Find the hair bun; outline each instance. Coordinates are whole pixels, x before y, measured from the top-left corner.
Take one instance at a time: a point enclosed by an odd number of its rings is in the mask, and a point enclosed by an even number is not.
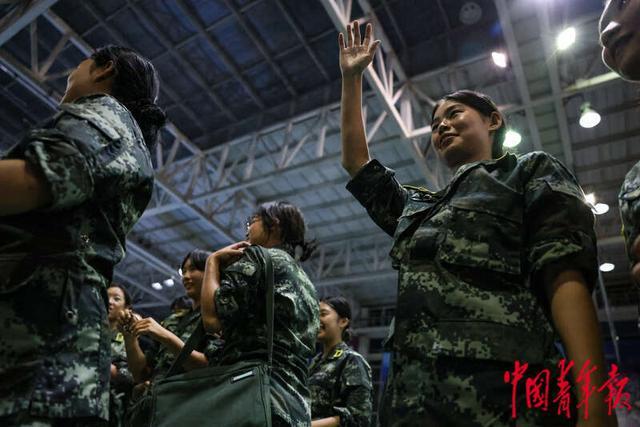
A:
[[[160,107],[153,103],[142,105],[139,111],[141,116],[147,121],[155,126],[159,128],[163,126],[166,122],[167,117],[164,111]]]

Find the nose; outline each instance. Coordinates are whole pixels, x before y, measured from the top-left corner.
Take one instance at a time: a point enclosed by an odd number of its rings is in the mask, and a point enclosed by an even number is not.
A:
[[[621,27],[619,23],[615,21],[611,20],[601,32],[600,41],[601,45],[605,47],[609,45],[611,41],[619,32]]]

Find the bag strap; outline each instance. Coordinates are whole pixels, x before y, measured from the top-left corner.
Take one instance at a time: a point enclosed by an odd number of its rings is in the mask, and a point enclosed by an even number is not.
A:
[[[266,313],[267,335],[268,365],[271,369],[272,364],[273,354],[274,320],[274,271],[272,259],[268,251],[264,248],[260,246],[253,246],[260,255],[264,264],[264,276],[266,283]],[[200,321],[191,335],[187,340],[182,349],[167,372],[166,377],[179,373],[183,364],[191,353],[204,338],[206,334],[202,321]]]

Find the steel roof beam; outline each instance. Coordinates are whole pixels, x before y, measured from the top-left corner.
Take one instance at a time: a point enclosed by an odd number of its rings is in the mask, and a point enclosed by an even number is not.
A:
[[[551,38],[551,29],[549,21],[548,5],[543,2],[535,6],[538,19],[541,29],[540,33],[545,55],[546,65],[549,72],[549,77],[554,98],[554,105],[564,157],[564,163],[573,172],[574,166],[572,147],[567,116],[562,99],[559,95],[562,93],[556,55],[555,55]]]
[[[543,150],[542,144],[533,109],[531,105],[531,99],[521,59],[520,58],[519,49],[513,26],[511,20],[511,15],[506,0],[494,0],[495,5],[499,16],[499,21],[503,31],[509,57],[516,79],[518,89],[524,108],[526,118],[530,132],[534,149],[539,150]]]
[[[223,0],[228,9],[232,12],[236,20],[243,29],[247,35],[252,41],[255,46],[285,86],[288,92],[293,96],[298,96],[297,92],[279,65],[274,61],[267,48],[256,33],[246,21],[237,6],[235,5],[233,0]]]
[[[0,22],[0,47],[24,28],[33,22],[57,2],[57,0],[34,0],[17,2],[15,6]]]
[[[197,16],[185,5],[183,0],[176,0],[176,3],[180,9],[187,17],[190,23],[195,27],[197,32],[207,43],[218,56],[222,62],[234,75],[234,77],[240,84],[257,106],[261,109],[265,109],[265,104],[250,83],[243,77],[242,72],[235,63],[233,59],[229,56],[221,45],[209,34],[207,32],[199,17]]]

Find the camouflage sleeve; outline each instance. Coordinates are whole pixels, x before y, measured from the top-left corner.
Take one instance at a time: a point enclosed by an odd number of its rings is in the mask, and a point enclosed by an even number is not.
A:
[[[365,209],[376,224],[392,237],[397,225],[398,219],[402,214],[407,196],[407,191],[396,181],[393,170],[386,168],[375,159],[373,159],[359,170],[346,187]]]
[[[340,417],[340,425],[347,427],[368,427],[371,425],[372,409],[372,387],[371,370],[369,366],[360,355],[350,354],[342,371],[340,379],[340,402],[344,402],[344,406],[334,406],[333,409]]]
[[[242,258],[229,266],[222,272],[220,286],[215,295],[215,304],[217,315],[223,326],[223,331],[229,324],[233,324],[242,319],[243,314],[245,314],[255,306],[257,300],[260,271],[259,263],[253,258],[251,248],[247,248]]]
[[[85,157],[78,148],[75,142],[68,138],[64,133],[57,129],[42,129],[31,131],[28,136],[31,141],[26,148],[24,155],[25,160],[38,168],[44,177],[52,195],[52,203],[44,209],[51,210],[64,209],[78,205],[82,203],[93,195],[94,184],[91,167]]]
[[[622,230],[625,240],[628,256],[631,262],[638,261],[634,259],[631,250],[631,246],[640,233],[640,161],[632,167],[626,176],[619,195],[619,206],[623,229]]]
[[[215,366],[219,364],[222,352],[224,345],[224,341],[220,338],[209,334],[206,336],[204,348],[202,350],[208,361],[208,366]]]
[[[597,280],[597,250],[594,226],[594,216],[584,197],[584,193],[572,173],[556,159],[545,153],[535,153],[529,159],[526,168],[528,175],[524,190],[525,194],[525,242],[531,282],[536,286],[542,283],[550,283],[564,270],[577,270],[583,273],[590,290],[592,290]]]

